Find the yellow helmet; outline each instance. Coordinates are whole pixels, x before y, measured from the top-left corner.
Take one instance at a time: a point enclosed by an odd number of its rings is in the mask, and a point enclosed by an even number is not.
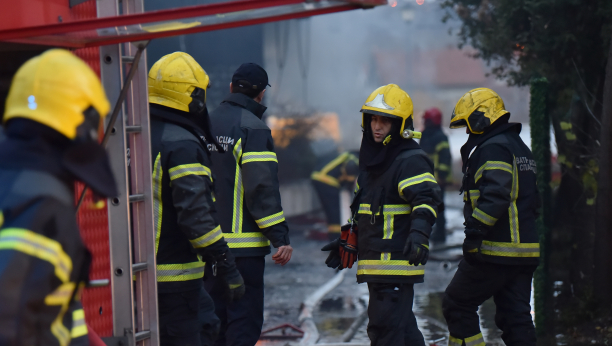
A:
[[[497,120],[504,115],[509,113],[505,108],[504,103],[500,96],[492,90],[487,88],[478,88],[470,91],[461,97],[457,103],[453,112],[450,125],[452,129],[457,128],[468,127],[470,131],[475,134],[482,134],[486,128],[493,124]]]
[[[100,117],[105,117],[111,108],[99,79],[93,70],[82,60],[67,50],[59,49],[51,49],[29,60],[19,68],[12,81],[7,100],[3,119],[4,123],[14,118],[25,118],[38,122],[59,132],[71,140],[75,139],[82,129],[87,131],[86,135],[98,130]]]
[[[366,127],[365,120],[365,113],[401,119],[401,125],[398,133],[405,138],[420,138],[420,133],[413,131],[413,104],[409,95],[396,84],[389,84],[380,87],[373,91],[367,99],[361,109],[362,115],[362,127]]]
[[[202,111],[205,106],[206,96],[206,90],[209,85],[209,77],[202,67],[188,54],[182,52],[175,52],[164,56],[155,63],[151,68],[148,75],[149,102],[187,112],[198,113]]]

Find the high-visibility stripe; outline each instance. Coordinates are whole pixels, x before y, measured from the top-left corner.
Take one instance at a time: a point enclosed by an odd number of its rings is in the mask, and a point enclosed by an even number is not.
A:
[[[3,224],[4,222],[4,218],[3,213],[0,209],[0,228]]]
[[[464,339],[465,343],[465,346],[486,346],[484,340],[483,335],[480,333],[476,335],[471,337],[469,337]]]
[[[155,254],[157,255],[161,233],[162,219],[163,210],[162,195],[162,179],[163,173],[161,165],[161,153],[159,153],[155,160],[153,172],[152,176],[153,184],[153,201],[154,223],[155,230],[156,234],[155,243]]]
[[[475,175],[475,182],[478,182],[485,170],[500,170],[505,171],[511,174],[513,173],[513,167],[509,164],[505,162],[501,161],[487,161],[478,169]]]
[[[338,188],[340,188],[340,184],[339,180],[335,178],[321,172],[313,172],[311,175],[311,179],[314,180],[318,181],[325,184]]]
[[[208,246],[216,242],[222,238],[222,234],[220,226],[217,227],[203,235],[195,239],[189,240],[193,247],[197,249],[198,248],[203,248]]]
[[[397,204],[395,205],[384,205],[383,208],[383,212],[384,214],[395,215],[406,214],[410,214],[412,210],[413,210],[409,204]]]
[[[68,309],[72,297],[76,288],[76,284],[71,282],[65,282],[57,288],[51,293],[45,297],[44,303],[49,306],[59,306],[60,309],[58,314],[51,324],[50,328],[52,334],[57,338],[59,346],[67,346],[70,340],[70,332],[63,323],[64,316]]]
[[[359,186],[358,182],[355,182],[356,187],[355,185],[355,187],[354,193],[355,195],[358,191],[360,187]]]
[[[391,259],[391,253],[386,252],[382,252],[384,253],[381,253],[381,261],[390,261]]]
[[[437,214],[435,210],[430,206],[425,204],[421,204],[421,205],[416,206],[412,208],[413,211],[419,208],[425,208],[429,210],[433,213],[434,217],[436,217],[437,219]]]
[[[337,224],[329,224],[328,227],[328,233],[341,233],[341,225]]]
[[[260,232],[249,232],[240,234],[232,233],[224,233],[224,237],[228,244],[229,248],[240,248],[261,247],[265,247],[270,245],[270,241]]]
[[[359,205],[358,214],[366,214],[370,215],[372,214],[371,209],[370,211],[371,205],[369,204],[361,204]],[[380,215],[380,210],[375,214],[376,215]]]
[[[463,340],[458,338],[452,337],[454,336],[449,336],[449,346],[463,346]]]
[[[260,229],[261,229],[273,226],[282,222],[286,220],[285,219],[283,211],[282,211],[275,214],[256,220],[255,221]]]
[[[176,264],[157,264],[157,282],[176,282],[194,280],[204,278],[205,262],[197,261],[196,262]]]
[[[35,257],[50,263],[55,268],[54,272],[57,277],[64,283],[68,282],[73,267],[71,258],[65,253],[60,243],[54,240],[48,238],[42,235],[25,229],[15,228],[7,228],[0,230],[0,250],[9,250],[21,252],[30,256]]]
[[[394,216],[390,214],[386,214],[384,215],[383,226],[383,239],[392,239],[392,238],[394,231]]]
[[[471,201],[472,210],[474,210],[477,206],[477,201],[480,196],[480,191],[478,190],[469,190],[468,192],[463,194],[463,201],[466,202],[467,202],[468,196],[470,197]]]
[[[539,247],[539,243],[518,243],[496,242],[488,241],[484,240],[482,243],[481,250],[482,254],[486,255],[506,257],[539,257],[540,251]]]
[[[170,180],[172,181],[179,178],[190,175],[202,175],[207,176],[212,180],[212,175],[211,170],[207,167],[199,163],[194,163],[190,164],[186,164],[177,166],[169,169],[168,171]]]
[[[73,311],[72,317],[72,321],[71,338],[76,338],[87,335],[88,333],[87,327],[85,321],[85,315],[83,309],[78,309]]]
[[[242,155],[242,148],[241,139],[239,139],[234,147],[233,153],[236,163],[236,167],[234,189],[233,207],[232,232],[238,234],[242,232],[243,206],[243,188],[241,171],[240,162]]]
[[[406,187],[426,182],[431,182],[436,183],[435,177],[430,173],[425,173],[406,179],[402,181],[398,184],[398,191],[401,197],[403,198],[403,191]]]
[[[51,306],[60,306],[65,304],[69,304],[70,300],[75,292],[76,284],[72,282],[67,282],[62,284],[52,292],[45,297],[45,304]]]
[[[265,162],[269,161],[272,162],[276,162],[278,163],[277,159],[277,155],[273,152],[268,151],[264,151],[262,152],[247,152],[242,155],[242,164],[245,164],[251,162]]]
[[[408,264],[408,261],[404,260],[358,260],[358,270],[357,275],[394,275],[407,276],[424,275],[425,266],[415,266]]]
[[[518,196],[519,183],[518,176],[518,171],[516,165],[516,160],[512,160],[514,161],[513,168],[513,177],[511,193],[511,203],[509,209],[509,222],[511,235],[511,239],[513,243],[520,243],[519,223],[518,216],[518,211],[516,203]]]
[[[435,148],[435,151],[436,153],[444,149],[449,148],[449,143],[445,141],[438,143]]]
[[[491,216],[487,214],[481,210],[477,208],[475,208],[472,214],[472,216],[478,220],[486,225],[491,226],[492,226],[496,223],[498,219]]]
[[[448,171],[450,170],[450,166],[445,164],[439,164],[437,167],[438,170],[443,171]]]

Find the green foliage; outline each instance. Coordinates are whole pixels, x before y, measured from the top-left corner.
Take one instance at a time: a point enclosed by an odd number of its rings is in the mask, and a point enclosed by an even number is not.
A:
[[[605,64],[606,47],[609,41],[612,12],[612,2],[608,0],[445,0],[442,5],[447,10],[447,18],[458,17],[463,23],[459,33],[462,43],[471,45],[479,52],[477,56],[494,65],[493,73],[515,85],[527,85],[532,77],[544,76],[554,85],[575,85],[577,80],[574,63],[584,70],[601,71]],[[587,86],[593,83],[592,78],[601,78],[585,72]]]

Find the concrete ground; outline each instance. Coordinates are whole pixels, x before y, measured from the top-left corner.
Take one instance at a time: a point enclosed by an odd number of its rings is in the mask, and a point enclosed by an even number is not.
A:
[[[300,306],[305,297],[334,276],[334,270],[327,267],[324,263],[328,253],[319,250],[328,241],[308,239],[306,235],[314,226],[303,222],[301,224],[290,223],[290,231],[291,243],[294,249],[292,260],[284,268],[274,264],[270,257],[266,258],[264,330],[286,323],[297,325]],[[342,283],[324,298],[314,313],[314,318],[321,336],[319,343],[339,342],[341,336],[356,318],[367,307],[368,293],[366,284],[356,284],[356,268],[348,269]],[[419,326],[428,345],[446,345],[448,334],[441,310],[441,300],[444,290],[452,278],[456,270],[457,261],[430,261],[426,266],[425,283],[415,285],[415,301],[413,310],[417,316]],[[451,232],[447,238],[447,245],[461,244],[463,240],[463,223],[461,198],[456,191],[449,191],[446,195],[446,208],[447,228]],[[504,345],[499,338],[500,333],[493,323],[494,307],[493,302],[487,301],[480,310],[482,331],[489,346]],[[351,342],[367,345],[369,341],[366,331],[367,320]],[[435,252],[439,257],[452,258],[461,253],[460,249]],[[290,340],[280,341],[260,341],[257,345],[287,345]]]

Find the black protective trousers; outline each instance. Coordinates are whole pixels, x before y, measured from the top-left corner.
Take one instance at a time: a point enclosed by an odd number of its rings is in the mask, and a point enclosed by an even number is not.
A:
[[[216,315],[221,319],[221,326],[215,346],[252,346],[256,344],[261,334],[261,329],[263,325],[264,295],[264,280],[265,256],[256,257],[236,257],[236,266],[243,278],[246,287],[245,294],[239,301],[228,304],[225,298],[225,284],[221,278],[207,275],[205,281],[205,286],[214,302]],[[210,267],[207,263],[206,273],[211,273]]]
[[[530,297],[532,279],[536,266],[532,265],[503,265],[484,262],[471,264],[462,259],[455,275],[446,290],[443,302],[443,312],[448,325],[451,339],[455,339],[458,344],[481,333],[478,313],[478,307],[493,296],[496,306],[495,324],[502,330],[502,339],[507,346],[536,346],[535,330],[531,315]]]
[[[369,322],[367,328],[367,333],[371,341],[371,346],[425,346],[423,335],[418,328],[416,318],[412,310],[414,294],[413,284],[368,283],[369,294],[370,296],[369,301],[368,312]]]

